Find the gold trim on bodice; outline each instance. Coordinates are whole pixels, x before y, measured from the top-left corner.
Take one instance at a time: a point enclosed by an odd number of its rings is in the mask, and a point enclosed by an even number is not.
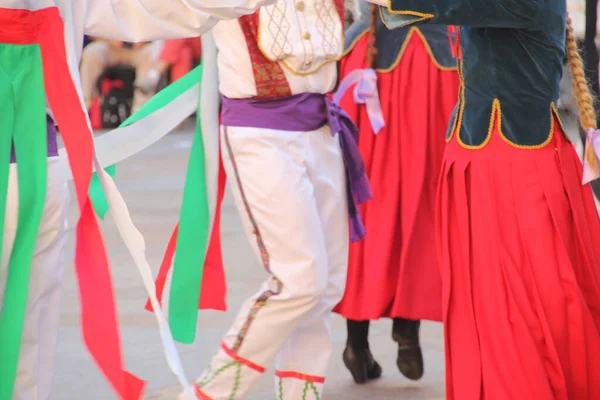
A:
[[[536,145],[526,145],[515,143],[508,138],[503,132],[502,125],[502,105],[500,100],[496,97],[492,102],[491,111],[489,117],[489,125],[487,134],[483,142],[477,145],[470,145],[463,142],[460,133],[461,128],[463,124],[463,117],[466,103],[465,92],[466,87],[463,72],[463,61],[459,60],[459,72],[460,84],[458,104],[458,110],[452,122],[452,128],[446,140],[447,144],[455,138],[462,147],[472,150],[476,150],[484,148],[491,140],[496,125],[500,136],[507,144],[520,149],[539,149],[544,147],[551,143],[553,137],[555,126],[555,119],[557,120],[564,132],[564,124],[553,101],[549,103],[550,113],[550,128],[547,136],[543,143]]]
[[[431,59],[435,66],[442,71],[457,71],[459,67],[448,67],[441,65],[435,56],[430,44],[426,37],[420,29],[416,27],[411,27],[406,35],[405,39],[400,50],[391,66],[388,68],[377,68],[376,71],[382,73],[388,73],[393,71],[398,66],[413,35],[418,35],[430,56]],[[364,31],[364,32],[357,36],[344,52],[344,57],[348,55],[353,50],[356,45],[365,35],[369,34],[369,29]]]

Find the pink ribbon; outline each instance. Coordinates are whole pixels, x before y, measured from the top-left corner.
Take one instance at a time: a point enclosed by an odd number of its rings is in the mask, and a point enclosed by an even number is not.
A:
[[[374,69],[363,69],[355,70],[346,76],[341,82],[338,89],[334,95],[334,102],[340,105],[340,101],[351,86],[355,85],[354,92],[354,101],[358,104],[365,104],[367,113],[372,127],[375,134],[378,134],[381,129],[385,126],[385,123],[381,107],[377,85],[377,75]]]
[[[589,128],[587,132],[585,144],[585,148],[583,160],[583,184],[586,184],[596,179],[600,178],[600,129]]]

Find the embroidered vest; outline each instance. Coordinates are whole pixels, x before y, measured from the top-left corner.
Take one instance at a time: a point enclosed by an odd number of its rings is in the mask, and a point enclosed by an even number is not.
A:
[[[263,7],[255,14],[239,18],[239,22],[245,37],[252,63],[253,72],[257,90],[257,98],[264,99],[285,97],[292,94],[283,69],[287,68],[291,73],[304,76],[317,72],[325,64],[338,61],[343,54],[344,36],[344,0],[278,0],[272,5]]]

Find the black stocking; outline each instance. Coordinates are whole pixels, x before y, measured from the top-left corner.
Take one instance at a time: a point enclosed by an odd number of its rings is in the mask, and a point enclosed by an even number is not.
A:
[[[416,321],[400,318],[395,318],[393,321],[393,325],[392,336],[395,341],[405,340],[408,338],[418,337],[418,332],[420,324],[420,321]]]
[[[369,347],[368,338],[370,321],[356,321],[348,319],[347,322],[347,330],[348,334],[347,345],[358,351],[370,348]]]

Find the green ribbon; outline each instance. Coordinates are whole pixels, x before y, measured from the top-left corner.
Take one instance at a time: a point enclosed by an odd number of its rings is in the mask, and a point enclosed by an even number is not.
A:
[[[174,339],[182,343],[193,343],[195,336],[197,324],[198,307],[207,248],[209,244],[211,228],[210,223],[211,219],[207,187],[205,166],[206,156],[201,127],[201,113],[198,109],[196,128],[188,165],[183,195],[178,237],[173,268],[169,307],[169,320]]]
[[[171,84],[159,92],[141,107],[137,112],[133,114],[120,125],[119,128],[126,127],[150,115],[156,111],[166,106],[176,98],[186,91],[190,89],[194,84],[198,83],[201,75],[201,66],[198,66],[181,78]],[[103,219],[108,211],[109,206],[99,180],[97,173],[94,172],[90,186],[89,194],[95,210],[98,216]],[[105,170],[110,176],[114,178],[116,174],[116,165],[112,165],[105,168]]]
[[[187,171],[180,217],[180,222],[173,273],[170,297],[169,322],[175,340],[184,343],[192,343],[195,337],[198,306],[206,253],[210,238],[210,211],[206,185],[204,144],[202,137],[200,113],[198,109],[197,116],[197,123]],[[129,125],[168,105],[172,101],[201,80],[202,64],[185,76],[170,85],[151,98],[142,108],[123,123],[121,127]],[[103,218],[108,210],[108,204],[96,173],[94,174],[89,193],[98,215]],[[105,168],[114,177],[116,165]]]
[[[18,162],[17,176],[19,197],[17,230],[8,265],[8,271],[0,319],[0,399],[11,399],[16,378],[23,328],[26,313],[32,258],[45,204],[47,172],[47,125],[45,107],[45,96],[41,53],[38,45],[18,45],[0,44],[0,116],[0,226],[4,227],[9,179],[9,169],[11,148],[13,141]],[[0,230],[0,244],[4,239],[4,230]]]

